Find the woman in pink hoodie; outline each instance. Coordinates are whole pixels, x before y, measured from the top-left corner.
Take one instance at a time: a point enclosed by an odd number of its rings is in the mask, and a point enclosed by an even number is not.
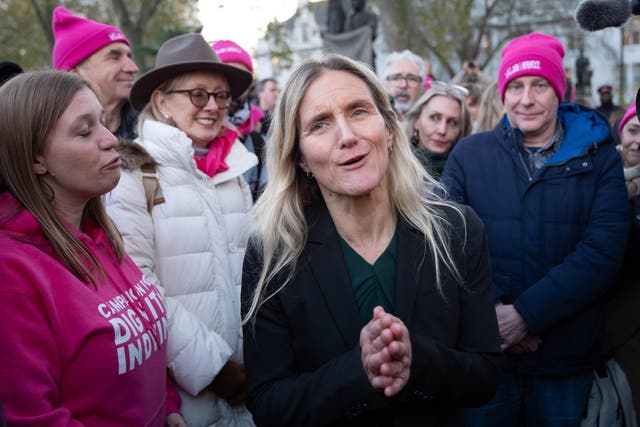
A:
[[[145,281],[140,271],[125,253],[119,233],[104,211],[101,196],[116,186],[120,176],[120,158],[115,149],[116,139],[105,127],[104,110],[86,83],[72,74],[49,71],[21,74],[0,88],[0,277],[0,396],[9,426],[148,426],[181,425],[180,402],[174,387],[166,375],[166,344],[168,321],[160,293]]]

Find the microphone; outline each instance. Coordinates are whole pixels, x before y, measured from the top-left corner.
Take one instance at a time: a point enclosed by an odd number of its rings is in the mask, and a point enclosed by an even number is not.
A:
[[[610,27],[619,27],[625,24],[630,17],[631,11],[629,0],[585,0],[577,7],[575,15],[575,20],[582,29],[589,31],[595,31]]]

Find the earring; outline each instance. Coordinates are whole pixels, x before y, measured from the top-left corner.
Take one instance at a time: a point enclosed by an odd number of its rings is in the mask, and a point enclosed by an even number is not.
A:
[[[312,180],[314,177],[313,173],[311,172],[306,172],[306,175],[307,179]]]
[[[417,146],[419,145],[419,134],[417,129],[415,129],[414,132],[415,133],[411,136],[410,141],[412,145]]]
[[[388,147],[388,151],[390,154],[393,150],[393,145],[392,145]]]

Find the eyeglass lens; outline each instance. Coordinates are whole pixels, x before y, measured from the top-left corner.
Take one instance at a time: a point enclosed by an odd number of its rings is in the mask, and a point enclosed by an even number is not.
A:
[[[184,93],[188,95],[193,105],[200,108],[204,108],[208,104],[210,97],[214,97],[217,106],[221,109],[225,109],[229,107],[231,103],[231,93],[228,91],[208,92],[203,89],[194,89],[190,90],[173,90],[168,93]]]
[[[403,81],[408,85],[413,86],[418,85],[422,80],[423,79],[419,76],[411,74],[406,75],[399,74],[395,74],[388,76],[386,79],[394,83],[399,83]]]
[[[206,106],[209,101],[209,97],[213,96],[218,107],[223,109],[228,108],[231,102],[231,96],[230,92],[226,91],[214,92],[208,92],[204,90],[200,89],[196,89],[189,92],[191,100],[194,105],[202,108]]]

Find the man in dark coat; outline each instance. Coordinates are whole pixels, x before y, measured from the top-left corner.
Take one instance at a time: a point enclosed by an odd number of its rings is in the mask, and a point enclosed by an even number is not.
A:
[[[494,130],[473,135],[457,143],[446,164],[442,179],[454,199],[470,205],[484,222],[489,242],[493,273],[495,306],[503,349],[507,358],[499,391],[491,402],[483,407],[463,411],[464,423],[471,426],[517,426],[520,418],[528,426],[580,426],[592,383],[592,369],[600,363],[603,331],[603,295],[616,276],[626,247],[630,216],[620,159],[612,143],[610,126],[597,112],[575,104],[559,104],[566,90],[566,78],[563,65],[564,48],[558,39],[544,34],[533,33],[513,39],[503,50],[498,83],[506,114]]]

